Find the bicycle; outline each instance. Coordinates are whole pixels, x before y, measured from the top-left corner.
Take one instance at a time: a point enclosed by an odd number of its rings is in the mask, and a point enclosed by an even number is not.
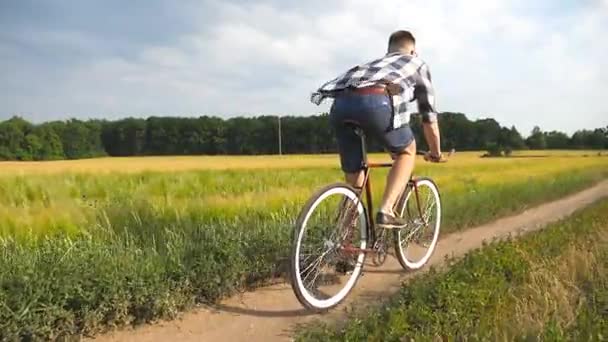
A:
[[[392,162],[384,163],[368,163],[365,136],[361,128],[354,124],[353,129],[360,138],[363,158],[362,167],[364,174],[363,186],[359,189],[342,182],[331,184],[319,189],[306,203],[298,216],[294,230],[290,263],[291,283],[294,293],[299,301],[304,307],[317,311],[328,310],[343,301],[354,287],[361,274],[366,256],[370,253],[374,255],[373,264],[378,267],[385,263],[388,253],[388,230],[392,230],[396,257],[403,268],[407,270],[414,270],[422,268],[433,254],[438,240],[441,222],[441,199],[437,185],[429,177],[415,178],[413,174],[395,205],[394,212],[402,217],[407,217],[408,223],[406,227],[401,229],[376,229],[373,216],[372,190],[370,178],[371,168],[392,167]],[[334,275],[320,275],[322,269],[329,271],[334,271]],[[423,254],[419,259],[415,259],[415,254]],[[316,243],[318,247],[311,247],[311,243]],[[362,202],[364,193],[366,206]],[[431,231],[427,232],[425,228],[431,227]],[[305,238],[312,240],[304,243]],[[410,200],[413,193],[415,200]],[[329,292],[336,292],[332,296]]]

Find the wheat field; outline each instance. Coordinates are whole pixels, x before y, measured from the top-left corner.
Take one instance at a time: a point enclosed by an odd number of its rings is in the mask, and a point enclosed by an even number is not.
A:
[[[337,155],[290,156],[105,158],[71,161],[0,163],[0,280],[0,339],[50,339],[77,334],[93,334],[111,326],[140,323],[162,318],[170,318],[198,303],[212,302],[241,289],[259,285],[282,274],[284,260],[288,255],[292,224],[305,200],[318,188],[342,178]],[[430,164],[418,159],[415,175],[432,177],[441,189],[443,206],[442,232],[447,233],[479,224],[576,191],[608,177],[608,158],[591,151],[561,151],[547,152],[528,151],[520,158],[480,158],[481,152],[456,153],[447,164]],[[387,169],[373,170],[372,179],[376,201],[381,194]],[[386,155],[372,154],[372,161],[387,161]]]

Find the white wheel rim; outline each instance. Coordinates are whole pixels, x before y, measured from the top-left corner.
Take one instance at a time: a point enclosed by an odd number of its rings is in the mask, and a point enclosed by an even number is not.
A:
[[[422,267],[428,261],[432,254],[436,246],[438,239],[440,230],[441,220],[441,203],[440,199],[439,194],[435,185],[431,182],[427,180],[421,180],[416,182],[418,187],[423,186],[427,186],[432,192],[436,202],[437,218],[435,224],[433,237],[430,245],[427,250],[425,254],[419,261],[415,262],[411,262],[407,257],[403,248],[401,241],[401,236],[402,232],[401,229],[398,233],[399,245],[399,251],[401,258],[409,269],[418,269]],[[409,199],[412,192],[409,192],[405,202],[404,203],[404,208],[401,210],[405,210],[405,205]]]
[[[325,300],[320,300],[311,295],[304,285],[300,273],[300,262],[299,257],[302,237],[309,219],[311,215],[319,204],[328,197],[337,194],[341,194],[347,197],[357,205],[357,210],[359,214],[359,220],[362,240],[359,248],[365,249],[367,244],[366,227],[366,220],[362,203],[358,199],[357,195],[350,189],[343,187],[337,187],[329,190],[324,193],[314,202],[304,218],[302,222],[302,227],[299,231],[296,247],[295,257],[295,275],[296,281],[301,293],[306,301],[315,308],[327,308],[335,305],[345,297],[354,285],[362,269],[365,253],[361,252],[358,256],[356,265],[346,285],[335,295]]]

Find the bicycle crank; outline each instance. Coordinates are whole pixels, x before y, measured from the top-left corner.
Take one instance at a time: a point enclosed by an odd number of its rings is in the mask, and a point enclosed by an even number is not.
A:
[[[372,260],[374,266],[381,266],[386,262],[388,254],[384,244],[382,244],[376,251]]]
[[[374,252],[374,256],[372,261],[375,266],[382,266],[386,262],[388,254],[386,246],[386,229],[382,229],[380,235],[379,239],[377,239],[373,246]]]

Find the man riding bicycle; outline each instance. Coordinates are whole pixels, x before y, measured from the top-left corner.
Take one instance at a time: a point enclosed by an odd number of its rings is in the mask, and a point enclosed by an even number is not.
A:
[[[410,102],[417,101],[419,111],[422,115],[424,135],[431,151],[425,155],[425,160],[433,162],[442,162],[439,130],[435,105],[435,96],[428,65],[417,56],[415,50],[415,39],[409,31],[398,31],[391,34],[388,44],[388,54],[371,62],[353,67],[345,73],[321,86],[311,97],[312,103],[319,104],[326,98],[335,98],[330,111],[330,122],[336,133],[342,168],[347,182],[357,188],[361,189],[364,179],[362,168],[363,155],[360,146],[360,140],[352,128],[353,123],[360,127],[365,133],[381,142],[385,149],[391,153],[394,163],[387,177],[386,187],[376,219],[377,226],[383,228],[404,228],[408,222],[394,213],[393,208],[399,196],[403,191],[413,171],[416,153],[416,144],[413,133],[409,125]]]

